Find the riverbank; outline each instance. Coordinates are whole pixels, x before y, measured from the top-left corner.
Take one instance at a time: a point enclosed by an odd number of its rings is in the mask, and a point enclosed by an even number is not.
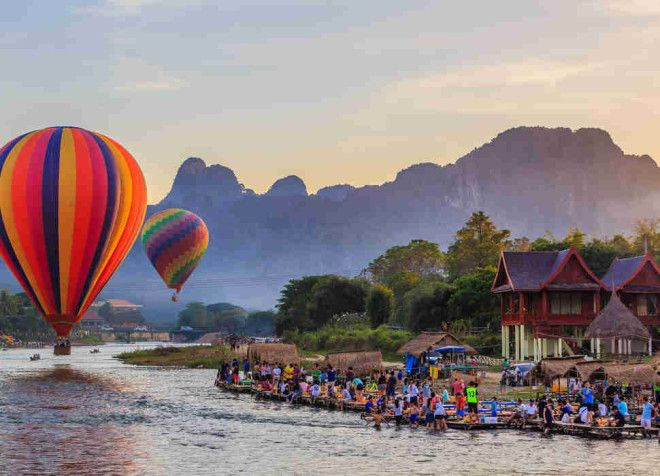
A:
[[[200,346],[170,347],[159,347],[151,349],[142,349],[118,354],[116,358],[127,364],[143,366],[152,366],[175,367],[198,368],[216,369],[224,362],[229,362],[238,355],[231,351],[228,346],[220,345],[198,345]]]

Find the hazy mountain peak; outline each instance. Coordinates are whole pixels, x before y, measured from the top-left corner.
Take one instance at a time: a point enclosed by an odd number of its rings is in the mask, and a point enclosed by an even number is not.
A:
[[[307,196],[307,190],[304,181],[296,175],[291,175],[280,179],[275,182],[266,193],[267,196]]]
[[[217,164],[208,166],[201,158],[191,157],[183,162],[178,171],[170,191],[160,205],[167,206],[179,206],[177,202],[184,201],[191,203],[196,208],[217,205],[240,198],[243,192],[243,188],[230,168]]]
[[[352,185],[346,184],[340,184],[336,185],[324,187],[318,190],[316,194],[317,197],[325,199],[332,201],[339,202],[343,201],[347,196],[347,195],[355,189]]]

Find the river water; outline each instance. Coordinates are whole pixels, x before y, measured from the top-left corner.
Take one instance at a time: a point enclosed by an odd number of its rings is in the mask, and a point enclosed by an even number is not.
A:
[[[363,423],[358,415],[256,400],[248,395],[234,396],[212,386],[216,371],[125,366],[112,357],[119,352],[134,349],[138,345],[105,345],[99,354],[89,354],[89,348],[75,347],[70,357],[53,357],[51,349],[41,349],[42,361],[28,361],[34,350],[16,349],[0,352],[0,474],[238,474],[384,474],[582,474],[660,474],[660,446],[657,441],[593,441],[558,435],[546,439],[539,434],[513,431],[470,433],[449,430],[446,434],[429,434],[426,430],[390,427],[377,432]]]

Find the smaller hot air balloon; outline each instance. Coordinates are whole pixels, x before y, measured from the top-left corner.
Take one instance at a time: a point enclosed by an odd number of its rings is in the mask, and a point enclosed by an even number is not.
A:
[[[209,238],[208,230],[203,220],[195,214],[183,209],[174,208],[161,211],[151,216],[143,226],[142,235],[142,242],[148,257],[154,267],[168,287],[177,291],[171,298],[175,303],[178,299],[178,294],[186,281],[196,267],[207,249]]]

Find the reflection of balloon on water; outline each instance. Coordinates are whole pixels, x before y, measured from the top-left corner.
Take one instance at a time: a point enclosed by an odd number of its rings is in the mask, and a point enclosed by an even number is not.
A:
[[[194,213],[181,209],[166,209],[151,216],[144,225],[142,233],[142,241],[149,259],[167,286],[177,291],[171,298],[176,302],[182,287],[190,275],[194,271],[207,248],[209,239],[208,230],[203,220]]]
[[[138,234],[146,211],[146,188],[144,178],[136,161],[120,144],[101,134],[74,127],[51,127],[21,135],[0,148],[0,255],[37,308],[56,331],[58,338],[66,338],[128,253]]]

